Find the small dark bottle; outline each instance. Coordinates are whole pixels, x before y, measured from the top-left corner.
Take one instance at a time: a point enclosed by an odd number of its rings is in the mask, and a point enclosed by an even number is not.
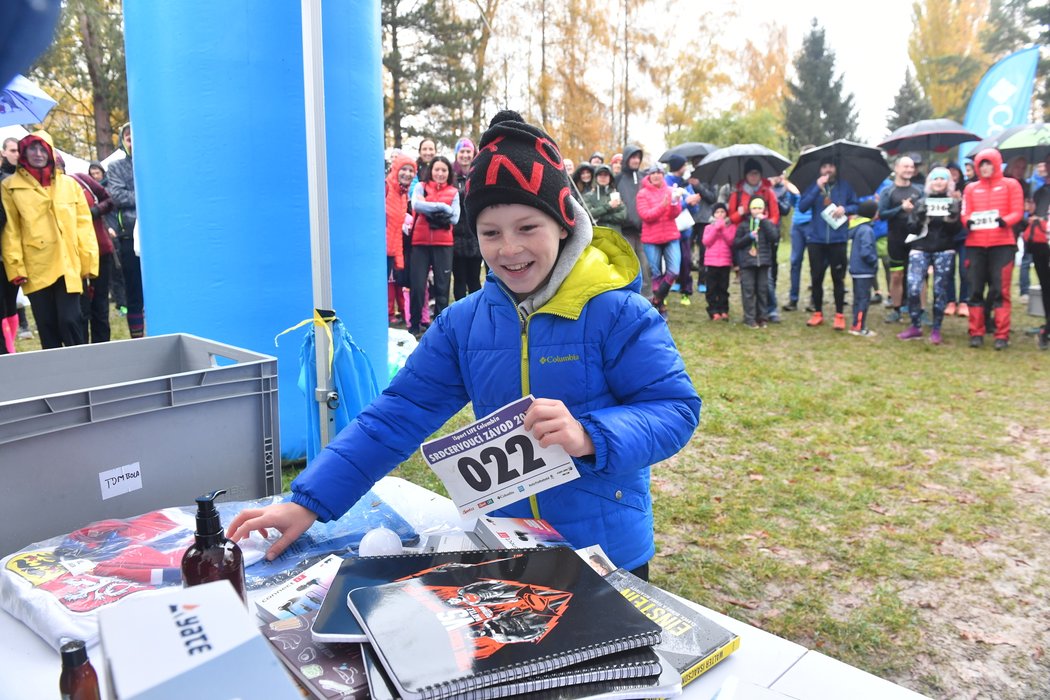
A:
[[[61,649],[62,669],[59,683],[61,700],[100,700],[100,692],[98,680],[96,673],[88,658],[84,642],[80,640],[72,640],[62,645]]]
[[[237,544],[225,537],[218,513],[214,501],[216,497],[225,493],[225,489],[203,495],[195,499],[198,506],[196,521],[195,543],[187,549],[182,559],[181,568],[184,588],[219,580],[228,580],[242,599],[246,602],[246,588],[242,553]]]

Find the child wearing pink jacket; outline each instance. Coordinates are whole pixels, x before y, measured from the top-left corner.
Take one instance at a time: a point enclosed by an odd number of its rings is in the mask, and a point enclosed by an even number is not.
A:
[[[707,302],[707,310],[710,320],[719,321],[729,321],[729,291],[730,275],[733,264],[732,243],[736,233],[736,228],[728,218],[726,205],[720,202],[713,205],[711,222],[704,228],[703,243],[705,247],[704,262],[708,273],[706,298]]]

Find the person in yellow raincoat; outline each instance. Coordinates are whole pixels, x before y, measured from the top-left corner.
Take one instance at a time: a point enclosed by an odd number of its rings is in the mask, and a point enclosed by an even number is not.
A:
[[[30,300],[42,347],[47,349],[84,343],[80,320],[80,296],[84,278],[92,278],[98,275],[99,254],[90,212],[79,185],[56,166],[51,136],[46,131],[37,131],[19,141],[19,165],[15,174],[0,182],[0,196],[7,220],[0,238],[0,248],[7,277],[12,284],[21,286]]]

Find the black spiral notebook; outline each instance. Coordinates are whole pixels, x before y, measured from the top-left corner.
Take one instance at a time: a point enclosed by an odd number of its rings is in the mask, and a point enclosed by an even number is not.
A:
[[[669,698],[682,694],[681,677],[676,668],[665,659],[661,659],[659,673],[647,676],[588,682],[518,693],[516,684],[530,681],[525,679],[498,686],[490,686],[465,694],[456,696],[455,700],[491,700],[495,698],[506,700],[636,700],[646,698]],[[398,693],[368,644],[361,645],[371,700],[400,700]]]
[[[540,675],[596,658],[659,643],[662,628],[646,617],[568,548],[555,548],[514,552],[492,552],[500,558],[485,563],[433,570],[406,580],[351,591],[348,601],[399,695],[410,700],[433,700]],[[530,692],[530,687],[518,684],[516,692]]]
[[[347,594],[355,588],[379,585],[403,579],[437,567],[446,566],[454,567],[477,564],[489,560],[505,558],[520,550],[470,551],[415,553],[369,557],[351,557],[345,558],[330,586],[316,617],[312,630],[314,641],[329,643],[367,642],[368,638],[347,604]]]

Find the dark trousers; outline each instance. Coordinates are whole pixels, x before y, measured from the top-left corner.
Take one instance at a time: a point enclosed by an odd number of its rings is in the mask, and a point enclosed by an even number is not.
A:
[[[1032,263],[1040,283],[1044,313],[1044,317],[1050,317],[1050,244],[1044,243],[1028,243],[1026,245],[1032,256]]]
[[[129,333],[132,338],[143,337],[145,324],[144,317],[144,302],[140,258],[135,254],[132,236],[121,236],[117,242],[123,275],[128,313],[127,318]]]
[[[768,321],[768,279],[769,271],[768,266],[758,266],[754,267],[741,267],[739,273],[744,321],[746,325],[761,324]]]
[[[697,264],[697,275],[696,284],[702,288],[707,285],[707,278],[706,267],[703,262],[705,255],[705,247],[703,243],[703,232],[708,223],[698,223],[694,225],[692,239],[695,245],[697,252],[696,258]]]
[[[694,290],[692,275],[692,242],[693,238],[691,229],[687,229],[687,232],[680,234],[680,254],[681,258],[678,278],[679,290],[683,295],[691,295]]]
[[[836,313],[844,313],[845,287],[844,281],[847,268],[847,243],[843,243],[811,244],[807,245],[811,271],[812,299],[813,307],[818,311],[822,311],[823,297],[823,285],[825,273],[830,267]]]
[[[1008,340],[1010,328],[1011,298],[1010,288],[1016,248],[1011,245],[987,247],[967,247],[967,267],[970,285],[969,312],[969,335],[974,336],[984,336],[986,329],[986,302],[984,290],[988,287],[987,300],[993,319],[995,327],[994,334],[996,339]]]
[[[797,225],[793,224],[790,233],[791,248],[790,257],[790,277],[789,302],[798,303],[800,295],[801,273],[806,250],[805,237],[807,223]]]
[[[708,316],[712,317],[717,313],[729,313],[729,286],[732,267],[707,266],[707,290],[706,295]]]
[[[67,293],[64,278],[60,277],[55,283],[43,289],[28,294],[36,323],[42,350],[82,344],[85,342],[81,330],[80,292]]]
[[[410,307],[413,330],[418,330],[422,312],[427,285],[428,271],[433,270],[434,289],[433,294],[435,305],[434,318],[448,306],[453,254],[452,246],[413,245],[411,253],[410,274]]]
[[[82,322],[82,335],[86,342],[95,343],[108,342],[111,338],[108,297],[114,254],[100,254],[99,265],[99,273],[97,278],[85,281],[83,293],[80,298]]]
[[[868,313],[870,305],[873,284],[876,278],[874,277],[853,277],[853,315],[851,327],[852,330],[863,330],[867,328]],[[875,273],[877,276],[877,269]]]
[[[773,264],[769,267],[768,280],[767,311],[766,317],[771,318],[778,316],[778,312],[776,294],[776,289],[778,278],[778,258],[779,240],[772,243],[772,256]]]
[[[454,300],[459,300],[481,288],[481,269],[483,258],[479,256],[475,257],[454,256],[452,262],[452,273],[453,295]]]

